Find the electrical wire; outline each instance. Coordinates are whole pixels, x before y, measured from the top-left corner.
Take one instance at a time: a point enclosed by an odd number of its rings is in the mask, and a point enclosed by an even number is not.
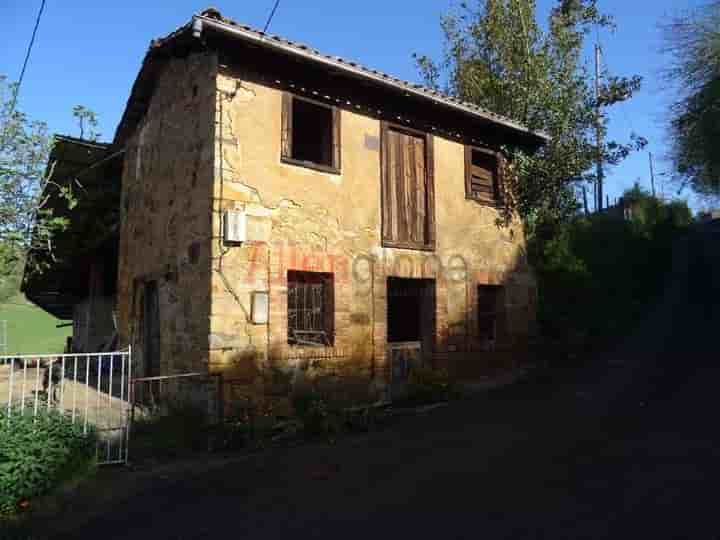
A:
[[[263,29],[263,33],[266,33],[270,25],[278,7],[280,2],[280,0],[276,0],[276,1],[267,21]]]
[[[11,119],[15,109],[20,88],[22,84],[31,53],[36,37],[40,21],[45,8],[46,0],[42,0],[39,12],[38,12],[33,30],[23,63],[20,75],[14,92],[13,97],[9,111],[8,119]]]

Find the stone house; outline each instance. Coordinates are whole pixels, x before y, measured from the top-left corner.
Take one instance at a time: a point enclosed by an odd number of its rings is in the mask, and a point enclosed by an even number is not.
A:
[[[517,218],[502,225],[505,161],[501,147],[539,148],[547,137],[488,111],[354,63],[230,21],[211,8],[171,34],[151,43],[111,147],[124,150],[118,250],[117,311],[120,344],[132,344],[140,375],[219,372],[241,392],[268,392],[276,374],[329,374],[358,380],[375,393],[385,392],[389,384],[402,381],[411,366],[421,363],[465,378],[512,367],[524,359],[535,322],[536,283],[525,257],[523,229]]]

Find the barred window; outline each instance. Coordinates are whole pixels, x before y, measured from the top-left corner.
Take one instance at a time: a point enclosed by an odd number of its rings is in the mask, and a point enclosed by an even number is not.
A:
[[[334,279],[331,273],[288,271],[288,343],[298,345],[332,346],[334,342]]]

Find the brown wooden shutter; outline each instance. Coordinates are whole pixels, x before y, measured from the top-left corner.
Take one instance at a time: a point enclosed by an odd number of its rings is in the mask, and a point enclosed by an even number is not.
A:
[[[339,108],[333,107],[332,111],[333,115],[333,139],[332,143],[333,147],[332,164],[333,168],[339,171],[341,170],[341,112]]]
[[[496,201],[499,206],[504,206],[505,202],[504,197],[505,190],[509,187],[505,183],[505,171],[506,161],[502,152],[497,152],[497,167],[496,184],[495,188],[496,190]]]
[[[386,245],[397,247],[428,249],[433,247],[435,239],[434,208],[434,195],[432,137],[402,128],[395,128],[383,122],[381,126],[382,222],[382,238]]]
[[[427,209],[427,217],[426,222],[427,230],[426,232],[427,246],[434,249],[436,241],[435,212],[434,174],[434,138],[432,134],[426,135],[426,171]]]
[[[381,194],[381,222],[382,236],[383,244],[391,240],[390,230],[391,231],[390,199],[388,187],[390,174],[389,172],[390,162],[388,148],[388,125],[386,121],[381,121],[380,126],[380,139],[381,137],[380,152]]]
[[[412,160],[413,168],[412,203],[413,225],[410,238],[413,243],[420,244],[426,244],[427,240],[426,230],[427,216],[427,196],[426,179],[427,175],[426,158],[426,141],[422,138],[414,137],[412,148],[413,153]]]
[[[465,152],[466,178],[466,196],[468,197],[490,205],[494,205],[498,202],[500,193],[499,188],[499,176],[500,170],[499,153],[477,148],[467,146]]]
[[[292,111],[293,95],[287,92],[283,92],[282,97],[282,110],[281,145],[281,156],[284,158],[292,158],[292,119],[293,115]]]
[[[464,154],[465,158],[465,176],[466,198],[473,198],[472,185],[472,155],[473,151],[472,147],[466,145]]]

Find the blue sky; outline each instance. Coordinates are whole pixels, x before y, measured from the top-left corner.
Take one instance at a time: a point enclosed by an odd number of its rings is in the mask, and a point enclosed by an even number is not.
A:
[[[19,107],[33,118],[46,120],[53,132],[77,135],[78,130],[71,113],[73,105],[82,104],[99,113],[102,139],[111,139],[150,39],[165,35],[189,20],[190,16],[211,4],[188,0],[102,2],[83,0],[48,0],[20,95]],[[408,80],[419,79],[411,55],[416,52],[438,57],[442,50],[442,36],[439,26],[439,16],[454,4],[453,0],[366,0],[358,2],[282,0],[269,31],[312,45],[324,52],[353,59]],[[667,150],[662,124],[670,95],[664,89],[658,74],[666,60],[659,52],[661,42],[658,23],[679,10],[698,4],[700,0],[600,0],[601,9],[615,17],[619,28],[613,34],[603,31],[600,35],[606,65],[617,75],[639,74],[644,77],[644,89],[630,102],[616,107],[611,114],[610,138],[627,139],[632,130],[649,139],[648,150],[656,156],[656,172],[660,174],[670,169],[663,157]],[[17,79],[41,0],[5,0],[0,7],[4,30],[0,72],[13,80]],[[648,151],[633,155],[609,174],[607,191],[611,198],[617,197],[637,180],[649,189]],[[253,26],[263,27],[274,0],[245,0],[241,2],[215,0],[214,4],[224,15]],[[544,19],[555,0],[538,0],[538,13]],[[671,195],[672,189],[665,185],[665,195]]]

